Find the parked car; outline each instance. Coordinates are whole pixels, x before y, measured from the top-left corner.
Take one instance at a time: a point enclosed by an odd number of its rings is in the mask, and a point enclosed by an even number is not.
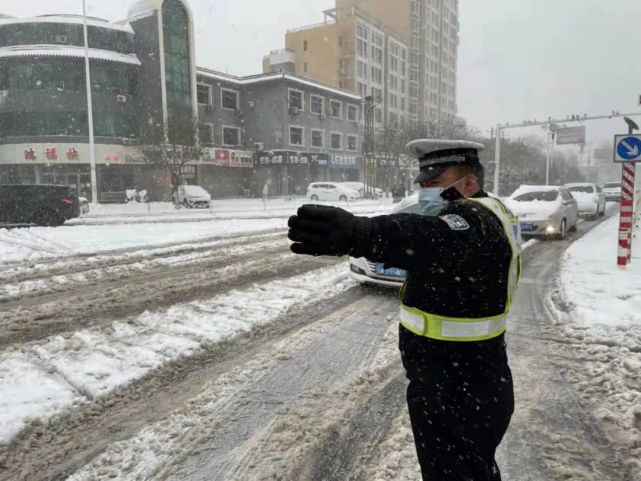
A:
[[[308,185],[306,197],[312,201],[339,201],[344,202],[357,200],[359,197],[358,191],[348,188],[341,183],[335,182],[315,182]]]
[[[0,185],[0,223],[21,224],[34,224],[44,226],[61,226],[65,221],[80,216],[80,204],[79,199],[74,189],[68,186],[52,185]]]
[[[555,186],[535,186],[525,185],[518,188],[504,203],[518,216],[521,230],[523,236],[532,236],[555,237],[562,239],[566,237],[568,232],[576,230],[576,226],[578,222],[578,203],[569,191],[563,187]]]
[[[211,204],[211,195],[203,188],[197,185],[182,185],[177,187],[175,204],[189,208],[210,208]]]
[[[80,214],[82,215],[90,212],[90,204],[87,198],[83,197],[79,197]]]
[[[606,201],[620,202],[621,196],[621,182],[609,182],[604,185],[602,190],[605,196]]]
[[[356,190],[361,198],[365,198],[367,193],[365,184],[362,182],[342,182],[341,184],[352,190]],[[370,188],[370,192],[374,195],[375,198],[382,198],[384,195],[384,191],[380,188],[376,187],[374,188]]]
[[[366,258],[357,258],[349,257],[350,275],[358,282],[365,285],[373,285],[385,287],[400,287],[405,280],[406,275],[406,271],[391,266],[387,266],[382,263],[374,262]],[[404,199],[393,208],[390,213],[419,213],[418,192]]]
[[[571,183],[564,186],[572,195],[576,199],[578,204],[579,214],[584,216],[595,217],[605,215],[606,205],[605,196],[600,187],[599,187],[592,183]]]

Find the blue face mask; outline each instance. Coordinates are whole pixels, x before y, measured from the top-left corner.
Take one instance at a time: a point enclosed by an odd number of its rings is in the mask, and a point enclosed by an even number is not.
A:
[[[446,201],[441,195],[446,189],[442,187],[420,187],[419,192],[418,199],[420,214],[426,216],[436,216],[445,206]]]
[[[466,177],[463,177],[447,188],[441,187],[420,187],[419,192],[418,199],[420,214],[426,216],[437,216],[444,208],[446,206],[448,201],[443,198],[442,194],[446,191],[452,189]]]

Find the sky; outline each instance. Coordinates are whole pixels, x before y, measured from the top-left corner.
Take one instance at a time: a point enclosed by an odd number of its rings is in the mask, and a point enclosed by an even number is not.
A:
[[[565,118],[569,114],[601,115],[616,110],[622,112],[640,112],[641,80],[641,4],[638,0],[460,0],[460,40],[458,66],[458,113],[474,128],[487,132],[496,123],[518,123],[524,120],[555,118]],[[334,7],[333,0],[189,0],[195,18],[198,65],[240,75],[260,73],[263,56],[270,50],[284,48],[284,30],[323,21],[322,10]],[[50,13],[82,13],[82,0],[0,0],[0,13],[16,16],[29,16]],[[124,19],[133,0],[87,0],[88,14],[112,20]],[[588,142],[593,145],[609,141],[614,133],[625,133],[625,124],[620,120],[587,123]],[[508,131],[508,135],[519,137],[544,134],[541,127]]]

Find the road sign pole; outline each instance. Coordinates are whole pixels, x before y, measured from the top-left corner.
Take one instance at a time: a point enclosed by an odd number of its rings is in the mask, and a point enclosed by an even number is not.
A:
[[[634,181],[635,171],[635,163],[625,163],[622,167],[622,182],[620,206],[619,243],[619,250],[617,264],[621,267],[626,267],[631,258],[631,239],[633,224]]]

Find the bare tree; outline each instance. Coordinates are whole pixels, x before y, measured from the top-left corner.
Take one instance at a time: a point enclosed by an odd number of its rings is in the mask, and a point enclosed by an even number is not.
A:
[[[198,130],[198,120],[195,118],[189,118],[183,122],[173,121],[170,126],[165,123],[164,131],[170,133],[169,138],[181,143],[162,142],[142,145],[138,148],[142,157],[137,161],[141,161],[147,165],[156,167],[168,171],[171,175],[173,190],[174,194],[186,171],[186,167],[189,162],[200,160],[203,154],[203,149],[197,140],[196,133]]]

